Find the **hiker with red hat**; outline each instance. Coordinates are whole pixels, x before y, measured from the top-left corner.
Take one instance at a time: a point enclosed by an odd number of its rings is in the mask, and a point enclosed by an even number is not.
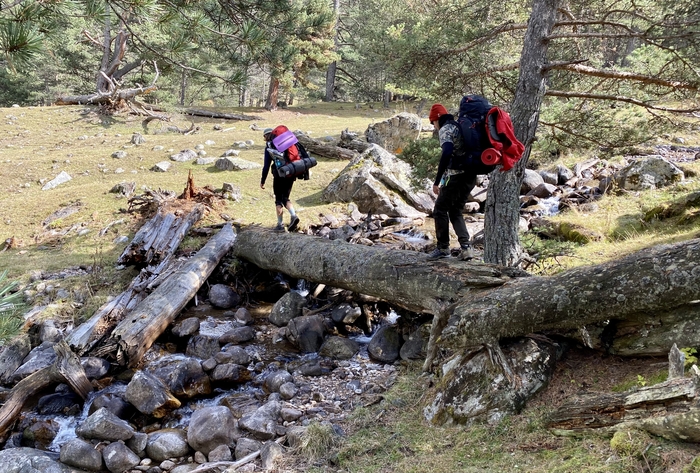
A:
[[[287,228],[290,232],[296,230],[300,220],[296,213],[291,201],[290,196],[295,177],[280,177],[277,172],[277,168],[284,164],[278,161],[282,156],[282,152],[292,148],[297,153],[297,149],[294,145],[296,141],[296,137],[284,126],[280,126],[274,129],[266,128],[263,132],[263,136],[266,141],[264,156],[264,162],[260,185],[260,189],[265,189],[265,184],[268,174],[272,167],[273,183],[273,192],[275,197],[275,201],[277,220],[277,224],[274,230],[284,231],[283,217],[285,208],[290,212],[290,222]],[[277,139],[280,135],[284,144],[274,144],[273,140]],[[278,160],[274,159],[273,155],[278,156]]]
[[[463,217],[463,210],[471,191],[476,184],[476,173],[466,170],[456,169],[457,165],[453,165],[453,158],[458,154],[464,154],[465,143],[459,127],[454,120],[454,116],[441,104],[437,103],[430,108],[429,119],[437,131],[442,152],[438,167],[437,175],[434,182],[433,191],[437,196],[433,211],[437,244],[435,249],[427,258],[433,260],[450,256],[450,239],[449,228],[450,222],[457,236],[460,247],[459,259],[470,261],[473,257],[473,251],[470,244],[470,236]]]

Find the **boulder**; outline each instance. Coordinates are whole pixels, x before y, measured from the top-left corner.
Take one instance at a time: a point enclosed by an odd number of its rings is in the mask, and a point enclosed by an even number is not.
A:
[[[125,421],[117,417],[111,412],[105,408],[100,408],[88,417],[76,430],[76,434],[82,438],[113,441],[120,440],[127,440],[133,436],[135,432],[133,428]]]
[[[634,161],[615,175],[616,181],[621,188],[634,191],[639,190],[654,189],[667,186],[684,179],[684,175],[683,171],[660,155],[652,155]]]
[[[208,455],[215,449],[222,445],[229,446],[234,444],[235,440],[232,434],[237,428],[236,421],[230,409],[224,406],[211,406],[198,409],[192,414],[187,434],[187,442],[194,449]]]
[[[59,458],[62,463],[89,471],[101,471],[103,466],[102,456],[100,452],[94,448],[92,444],[81,439],[75,438],[65,443],[61,446]]]
[[[409,164],[397,158],[378,145],[372,145],[365,152],[351,160],[346,167],[323,191],[323,198],[328,202],[354,202],[361,213],[384,214],[393,217],[421,218],[432,212],[434,198],[428,190],[415,191],[410,182],[411,168]]]
[[[206,395],[211,393],[211,383],[209,378],[203,371],[200,361],[191,357],[184,357],[181,355],[167,355],[160,358],[149,365],[147,371],[163,382],[174,396],[187,399],[192,398],[198,395]]]
[[[284,327],[293,319],[302,315],[302,309],[306,306],[307,302],[305,297],[295,291],[290,291],[282,296],[274,305],[270,313],[269,318],[270,322],[279,327]]]
[[[162,429],[149,434],[146,447],[146,453],[148,457],[159,462],[172,458],[181,457],[189,454],[190,450],[187,440],[187,434],[184,430],[178,429]]]
[[[125,399],[135,407],[142,413],[152,415],[157,418],[163,417],[170,409],[178,408],[181,404],[179,400],[172,395],[162,381],[150,374],[142,371],[136,372],[127,386],[125,395]]]
[[[121,442],[113,442],[105,447],[102,452],[102,455],[105,465],[110,472],[115,473],[123,473],[139,465],[141,460],[138,455],[137,455]]]
[[[421,118],[417,115],[405,112],[403,112],[384,121],[369,125],[365,132],[365,136],[368,143],[376,144],[389,151],[398,154],[407,146],[418,139],[422,128]]]
[[[396,327],[388,325],[378,329],[372,337],[368,346],[368,352],[371,358],[384,363],[390,363],[399,358],[401,342],[399,333]]]
[[[287,326],[286,334],[286,338],[293,344],[303,353],[313,353],[318,351],[322,344],[325,331],[324,321],[322,315],[317,315],[302,316],[291,320]]]

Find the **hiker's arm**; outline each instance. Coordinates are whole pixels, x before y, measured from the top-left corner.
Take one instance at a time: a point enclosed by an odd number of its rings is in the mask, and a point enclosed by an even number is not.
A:
[[[439,162],[437,174],[436,178],[434,182],[434,187],[440,185],[440,181],[450,162],[452,155],[454,147],[453,143],[450,141],[445,141],[442,145],[442,153],[441,158]]]
[[[260,188],[264,189],[265,182],[268,175],[272,160],[271,161],[271,156],[267,148],[266,147],[264,154],[264,164],[261,177]]]

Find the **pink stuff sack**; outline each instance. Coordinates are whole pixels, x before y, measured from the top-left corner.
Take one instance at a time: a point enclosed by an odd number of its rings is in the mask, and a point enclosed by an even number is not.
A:
[[[292,131],[287,130],[283,133],[273,138],[273,144],[277,150],[281,152],[285,151],[298,142],[297,138]]]

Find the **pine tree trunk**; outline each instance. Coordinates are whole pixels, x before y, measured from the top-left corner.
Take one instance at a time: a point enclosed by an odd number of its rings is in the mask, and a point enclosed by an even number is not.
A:
[[[548,44],[547,36],[551,33],[556,17],[559,0],[534,0],[520,60],[520,73],[511,114],[516,136],[526,145],[524,156],[512,171],[504,173],[497,171],[491,173],[487,200],[485,206],[485,241],[484,262],[509,266],[515,266],[520,262],[521,250],[518,234],[519,222],[519,192],[539,119],[540,106],[544,95],[546,74],[545,65],[547,60]]]
[[[334,93],[336,73],[337,66],[337,62],[333,61],[328,67],[326,74],[326,92],[324,101],[328,102],[332,102],[334,99]]]
[[[278,97],[279,91],[279,79],[273,77],[271,79],[268,91],[267,100],[265,106],[266,110],[272,111],[277,110]]]

